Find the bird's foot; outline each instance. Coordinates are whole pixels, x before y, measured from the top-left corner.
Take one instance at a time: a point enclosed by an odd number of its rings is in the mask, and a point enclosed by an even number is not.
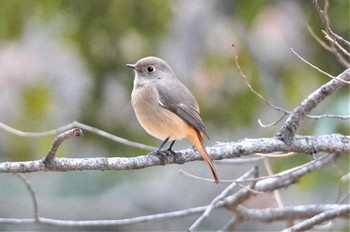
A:
[[[170,148],[168,149],[162,149],[164,150],[158,149],[148,154],[148,156],[163,156],[174,155],[177,153],[175,152],[171,149]]]
[[[167,161],[169,156],[174,155],[177,153],[172,150],[173,149],[169,149],[163,150],[158,149],[156,150],[155,151],[148,154],[149,157],[155,157],[159,158],[159,161],[160,159],[162,165],[164,165],[168,162],[165,161]]]
[[[170,147],[166,150],[165,150],[167,155],[174,155],[177,153],[170,148],[172,147]]]

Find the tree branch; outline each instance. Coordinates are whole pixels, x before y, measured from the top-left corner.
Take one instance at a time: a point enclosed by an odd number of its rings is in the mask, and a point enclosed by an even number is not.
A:
[[[291,206],[280,208],[255,209],[250,209],[243,206],[239,205],[236,210],[239,214],[244,215],[247,221],[253,221],[270,222],[279,220],[294,219],[308,219],[314,216],[331,210],[340,211],[337,216],[346,218],[350,216],[349,212],[350,210],[350,205],[328,204],[322,205],[318,204],[316,205],[311,205]]]
[[[243,206],[241,204],[250,193],[247,189],[241,189],[230,196],[227,197],[219,204],[223,204],[234,212],[236,216],[225,225],[224,228],[229,228],[233,231],[235,227],[244,222],[249,221],[257,221],[269,222],[277,220],[287,220],[298,219],[288,214],[298,214],[300,206],[285,208],[278,208],[276,209],[272,208],[260,210],[256,209],[250,209]],[[270,176],[261,177],[252,179],[246,178],[243,181],[257,181],[255,185],[253,182],[251,188],[261,192],[270,192],[281,188],[285,188],[298,181],[301,177],[314,170],[327,165],[337,157],[336,155],[326,155],[324,156],[298,167]],[[280,218],[274,218],[279,215]],[[243,180],[235,180],[237,182]],[[308,209],[305,209],[306,214]]]
[[[16,135],[26,137],[40,137],[53,135],[55,134],[64,132],[75,127],[79,128],[85,131],[89,131],[90,132],[106,138],[119,143],[124,144],[128,146],[139,148],[147,150],[155,150],[157,147],[141,144],[136,142],[130,141],[121,137],[114,135],[100,129],[81,123],[77,121],[73,121],[73,122],[61,127],[52,130],[41,132],[25,132],[11,127],[1,122],[0,123],[0,129],[4,129],[3,130]]]
[[[174,154],[147,155],[129,158],[119,157],[108,158],[104,157],[90,158],[56,158],[51,162],[49,166],[45,165],[44,159],[31,161],[17,162],[4,162],[0,163],[0,173],[24,173],[46,171],[58,171],[103,170],[125,170],[138,169],[168,164],[181,164],[192,161],[198,160],[202,160],[201,155],[193,149],[186,149],[178,151]],[[350,153],[350,137],[337,134],[317,136],[296,136],[291,144],[287,145],[277,138],[246,139],[235,143],[221,143],[207,148],[208,152],[214,160],[224,159],[250,155],[256,153],[289,152],[298,152],[312,154],[317,152],[338,153]]]
[[[229,186],[224,189],[219,195],[214,198],[210,204],[199,218],[192,224],[188,230],[189,231],[194,231],[199,225],[202,221],[204,221],[215,208],[215,207],[218,203],[220,201],[227,197],[228,194],[237,186],[237,182],[232,182]],[[236,180],[239,181],[243,180],[249,177],[256,177],[258,172],[258,171],[257,167],[253,168],[252,168],[239,178]]]
[[[337,38],[345,44],[349,44],[349,42],[334,33],[331,29],[328,14],[328,7],[329,5],[327,0],[325,1],[324,10],[321,10],[317,0],[314,0],[313,3],[316,9],[319,14],[326,31],[327,36],[331,35],[331,40],[329,40],[331,45],[331,51],[336,57],[339,63],[346,68],[350,67],[349,66],[349,62],[343,57],[341,53],[340,54],[337,45],[336,47],[337,40],[336,42]]]
[[[337,80],[345,83],[350,84],[350,82],[348,81],[344,81],[346,80],[339,79],[328,73],[322,70],[316,66],[312,64],[302,57],[296,52],[291,48],[292,53],[294,54],[305,63],[316,70],[324,75],[325,75],[332,79],[337,79]]]
[[[341,217],[348,218],[350,217],[350,205],[339,205],[338,207],[321,212],[310,218],[293,226],[283,230],[283,232],[302,231],[308,230],[312,228],[314,226],[326,222],[324,221],[328,221],[337,217]]]
[[[255,95],[267,105],[276,110],[283,113],[280,119],[276,121],[276,122],[266,126],[261,123],[261,119],[259,124],[264,127],[277,124],[279,121],[283,119],[286,114],[291,114],[293,111],[292,112],[284,109],[273,104],[264,97],[259,92],[255,90],[249,82],[246,76],[241,69],[239,63],[238,55],[237,55],[233,45],[232,44],[233,49],[235,65],[238,70],[238,71],[241,77],[242,76],[245,83],[248,87],[251,92]],[[334,118],[341,119],[346,120],[344,119],[349,119],[349,116],[331,115],[320,115],[322,116],[308,115],[307,113],[306,117],[314,119],[327,118]],[[330,76],[332,76],[335,79],[339,79],[337,80],[347,83],[347,81],[341,80],[339,80],[341,78],[335,77],[329,74],[325,74],[325,75]]]
[[[255,187],[255,190],[263,192],[268,192],[284,187],[286,187],[298,181],[302,177],[308,173],[314,170],[324,166],[328,164],[337,158],[337,155],[332,155],[328,154],[316,159],[311,161],[303,165],[298,166],[281,172],[271,176],[268,176],[262,180],[257,183]]]
[[[165,213],[131,218],[127,219],[109,220],[89,220],[83,221],[59,220],[40,217],[33,219],[0,218],[0,223],[25,224],[32,224],[35,222],[42,224],[62,226],[104,226],[127,225],[143,222],[158,220],[168,218],[175,218],[182,217],[205,212],[206,210],[210,212],[213,208],[224,207],[232,209],[242,220],[241,222],[252,220],[253,221],[258,221],[268,222],[276,220],[285,220],[291,218],[299,219],[308,218],[326,211],[342,207],[342,205],[313,205],[288,207],[281,209],[249,209],[240,205],[252,191],[246,188],[242,188],[231,195],[225,197],[234,184],[231,184],[227,191],[225,189],[221,195],[225,199],[214,198],[214,203],[207,206],[203,206]],[[302,176],[313,170],[329,164],[336,156],[332,155],[325,155],[302,166],[282,172],[266,179],[261,180],[257,177],[250,180],[248,175],[251,175],[252,170],[256,172],[256,170],[252,169],[243,175],[241,179],[236,180],[237,183],[243,181],[252,181],[250,187],[252,189],[268,192],[273,189],[284,188],[297,181]],[[341,213],[340,217],[347,216]]]
[[[191,208],[183,210],[164,213],[152,215],[142,216],[131,218],[126,219],[108,220],[83,220],[79,221],[67,220],[59,220],[41,217],[40,216],[37,222],[33,219],[28,219],[6,218],[0,218],[0,224],[6,223],[17,224],[32,224],[36,222],[40,224],[52,225],[61,226],[104,226],[129,225],[137,223],[170,218],[176,218],[183,217],[203,212],[207,206],[203,206],[201,207]]]
[[[83,135],[83,133],[81,129],[75,128],[62,133],[54,139],[54,140],[51,147],[43,162],[48,166],[50,165],[55,158],[56,157],[56,153],[60,145],[67,139],[74,137],[78,137]]]
[[[31,184],[27,178],[22,174],[14,174],[22,180],[29,192],[32,199],[33,205],[34,217],[34,219],[37,223],[39,220],[39,212],[37,200],[36,195],[31,185]]]
[[[236,210],[241,214],[246,216],[246,219],[253,221],[270,222],[278,220],[285,220],[289,218],[300,219],[309,218],[327,211],[337,211],[337,217],[349,217],[349,205],[326,204],[324,205],[313,205],[293,206],[282,208],[254,209],[249,209],[241,205],[238,206]],[[204,212],[208,206],[203,206],[182,210],[159,214],[136,217],[127,219],[107,220],[83,220],[79,221],[50,219],[50,218],[39,217],[39,220],[31,219],[4,218],[0,218],[0,224],[8,223],[15,224],[31,224],[36,223],[49,225],[64,226],[105,226],[128,225],[144,222],[169,218],[177,218],[187,216]],[[223,204],[219,202],[218,206]]]
[[[316,107],[319,103],[336,90],[345,85],[346,83],[339,81],[335,79],[332,79],[311,94],[295,108],[289,116],[285,123],[277,134],[276,136],[283,141],[288,145],[292,143],[296,131],[299,125],[310,111]],[[350,81],[350,67],[336,77],[337,79],[341,79],[346,81]]]

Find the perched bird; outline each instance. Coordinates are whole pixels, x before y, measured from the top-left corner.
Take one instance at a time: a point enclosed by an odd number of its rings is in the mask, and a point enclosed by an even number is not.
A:
[[[209,138],[206,131],[205,126],[200,116],[198,103],[191,93],[176,77],[169,65],[162,59],[155,57],[146,57],[141,59],[135,64],[127,64],[127,67],[133,68],[135,72],[135,76],[133,88],[131,96],[131,100],[137,119],[145,130],[151,135],[163,141],[159,148],[155,152],[159,152],[168,140],[173,141],[168,149],[170,152],[175,140],[187,138],[194,146],[201,155],[209,167],[212,173],[216,183],[218,183],[219,179],[215,169],[204,146],[203,139],[203,134]]]

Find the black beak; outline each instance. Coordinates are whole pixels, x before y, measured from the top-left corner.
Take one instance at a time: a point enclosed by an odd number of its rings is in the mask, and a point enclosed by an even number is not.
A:
[[[126,64],[127,67],[134,69],[136,69],[136,65],[134,64]]]

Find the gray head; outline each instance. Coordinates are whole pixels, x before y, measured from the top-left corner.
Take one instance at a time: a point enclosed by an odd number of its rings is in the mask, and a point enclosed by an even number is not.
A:
[[[127,64],[126,66],[134,69],[135,71],[135,79],[134,84],[138,86],[141,86],[145,84],[159,80],[172,78],[176,78],[172,70],[168,64],[163,60],[157,57],[156,57],[151,56],[140,59],[136,64]]]

